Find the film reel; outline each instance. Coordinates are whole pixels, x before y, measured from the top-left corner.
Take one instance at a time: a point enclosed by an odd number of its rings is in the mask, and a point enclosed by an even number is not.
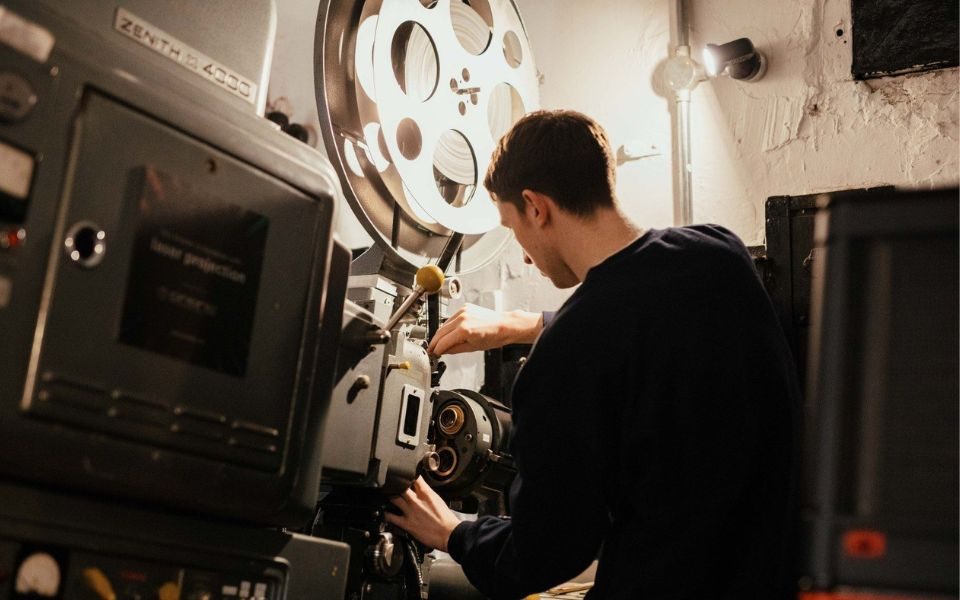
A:
[[[453,271],[463,273],[478,269],[498,255],[511,235],[499,225],[498,211],[481,183],[497,140],[523,114],[539,107],[537,73],[522,21],[513,0],[328,0],[319,12],[316,41],[317,101],[327,153],[340,175],[344,194],[363,226],[394,262],[414,269],[439,259],[452,241],[463,241],[454,259]]]

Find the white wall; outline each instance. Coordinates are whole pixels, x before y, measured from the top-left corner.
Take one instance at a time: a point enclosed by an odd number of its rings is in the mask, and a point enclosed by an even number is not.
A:
[[[643,227],[666,227],[673,223],[671,154],[670,101],[654,92],[653,77],[659,61],[667,56],[670,43],[670,4],[664,0],[604,0],[600,2],[582,2],[575,0],[517,0],[542,78],[541,101],[543,108],[566,108],[578,110],[595,118],[606,128],[615,150],[628,143],[642,149],[647,158],[622,163],[617,172],[617,191],[625,213]],[[534,269],[523,264],[520,251],[515,247],[502,258],[504,307],[543,310],[558,308],[571,291],[558,291]]]
[[[700,48],[706,42],[749,37],[770,56],[770,68],[763,80],[753,84],[726,79],[700,86],[694,94],[697,136],[694,146],[696,166],[695,209],[704,220],[730,221],[747,241],[763,240],[763,201],[770,195],[807,193],[884,184],[918,188],[958,183],[958,70],[954,69],[862,82],[851,79],[851,25],[849,0],[796,1],[698,0],[692,4],[692,38]],[[737,204],[745,200],[755,213],[751,223],[748,212]]]
[[[849,0],[688,0],[695,58],[707,42],[720,43],[747,36],[770,58],[766,78],[751,84],[726,78],[705,82],[694,91],[692,101],[694,221],[724,224],[752,245],[764,242],[764,202],[769,195],[792,195],[883,184],[915,188],[958,184],[958,70],[953,69],[861,82],[852,80]],[[643,227],[661,227],[673,224],[669,99],[658,95],[651,80],[658,64],[669,55],[669,0],[518,0],[543,78],[541,97],[544,108],[573,108],[594,116],[607,128],[615,148],[629,141],[650,150],[650,157],[621,165],[618,171],[618,194],[627,214]],[[539,310],[558,305],[567,297],[522,264],[518,250],[501,259],[504,305]]]
[[[267,111],[278,110],[290,116],[292,122],[303,124],[310,132],[310,144],[323,151],[314,82],[314,39],[320,0],[276,0],[278,12],[277,34],[268,97]],[[337,214],[336,232],[341,241],[351,247],[365,247],[372,243],[370,238],[359,224],[346,202],[341,200]]]
[[[791,195],[883,184],[917,188],[958,183],[958,70],[954,69],[862,82],[852,80],[849,0],[689,0],[695,57],[706,42],[722,43],[743,36],[750,37],[769,58],[769,69],[763,81],[745,84],[726,78],[700,84],[692,99],[694,220],[725,224],[750,244],[763,243],[765,199],[773,195]],[[671,226],[673,210],[669,98],[657,94],[653,79],[658,64],[669,55],[670,0],[518,0],[542,79],[541,100],[544,108],[572,108],[592,115],[607,128],[615,148],[630,142],[649,156],[622,164],[618,171],[618,194],[627,214],[643,227]],[[316,121],[311,56],[317,0],[279,0],[279,31],[271,98],[288,97],[296,121]],[[548,309],[558,307],[567,296],[525,264],[515,243],[494,266],[467,278],[466,299],[503,308]],[[363,238],[347,209],[342,211],[340,230],[347,242]],[[483,371],[458,360],[467,385]]]

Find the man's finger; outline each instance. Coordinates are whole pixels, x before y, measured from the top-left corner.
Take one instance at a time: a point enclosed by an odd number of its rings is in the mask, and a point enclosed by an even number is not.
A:
[[[448,355],[471,352],[478,350],[474,347],[467,341],[463,341],[451,345],[444,350],[443,354]]]
[[[454,335],[457,328],[456,326],[448,327],[446,326],[451,324],[449,320],[447,323],[434,334],[429,346],[427,347],[427,351],[436,356],[443,354],[443,350],[450,345],[451,336]]]
[[[452,336],[448,336],[448,337],[440,341],[435,349],[435,355],[440,356],[451,354],[450,349],[460,344],[454,340]]]
[[[450,348],[458,344],[462,340],[458,339],[461,334],[452,331],[442,335],[438,332],[435,336],[431,345],[432,346],[431,353],[436,356],[440,356],[449,353]]]
[[[435,356],[440,356],[437,352],[437,348],[440,341],[444,335],[439,329],[434,335],[430,342],[428,346],[428,353]]]
[[[460,323],[463,319],[463,315],[458,315],[447,320],[436,332],[428,347],[428,352],[435,355],[439,355],[443,352],[438,352],[438,348],[443,340],[455,332],[459,327]]]
[[[416,479],[413,485],[414,490],[418,496],[422,499],[428,499],[431,495],[431,489],[421,476]]]
[[[447,333],[455,329],[465,320],[467,316],[463,308],[445,320],[443,324],[438,329],[438,333]]]
[[[384,512],[384,517],[387,522],[402,528],[402,529],[407,530],[404,524],[406,521],[405,517],[388,512]]]
[[[458,319],[462,317],[467,311],[467,306],[465,305],[456,310],[453,315],[451,315],[450,319]]]
[[[405,497],[399,496],[389,497],[389,501],[402,510],[407,505],[407,501]]]

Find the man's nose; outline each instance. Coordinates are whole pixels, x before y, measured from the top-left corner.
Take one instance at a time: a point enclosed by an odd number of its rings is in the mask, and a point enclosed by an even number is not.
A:
[[[523,260],[525,264],[533,265],[533,262],[529,255],[524,251],[523,254]]]

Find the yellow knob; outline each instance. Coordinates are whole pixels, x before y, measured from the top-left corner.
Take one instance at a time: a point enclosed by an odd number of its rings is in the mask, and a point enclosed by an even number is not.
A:
[[[416,285],[428,293],[437,293],[441,288],[444,281],[444,275],[441,269],[435,265],[427,265],[417,270],[415,279]]]
[[[102,600],[116,600],[116,595],[109,580],[103,572],[97,568],[90,567],[83,570],[83,576],[89,588]]]
[[[177,583],[170,581],[168,581],[159,588],[157,592],[157,596],[159,600],[180,600],[180,589]]]

